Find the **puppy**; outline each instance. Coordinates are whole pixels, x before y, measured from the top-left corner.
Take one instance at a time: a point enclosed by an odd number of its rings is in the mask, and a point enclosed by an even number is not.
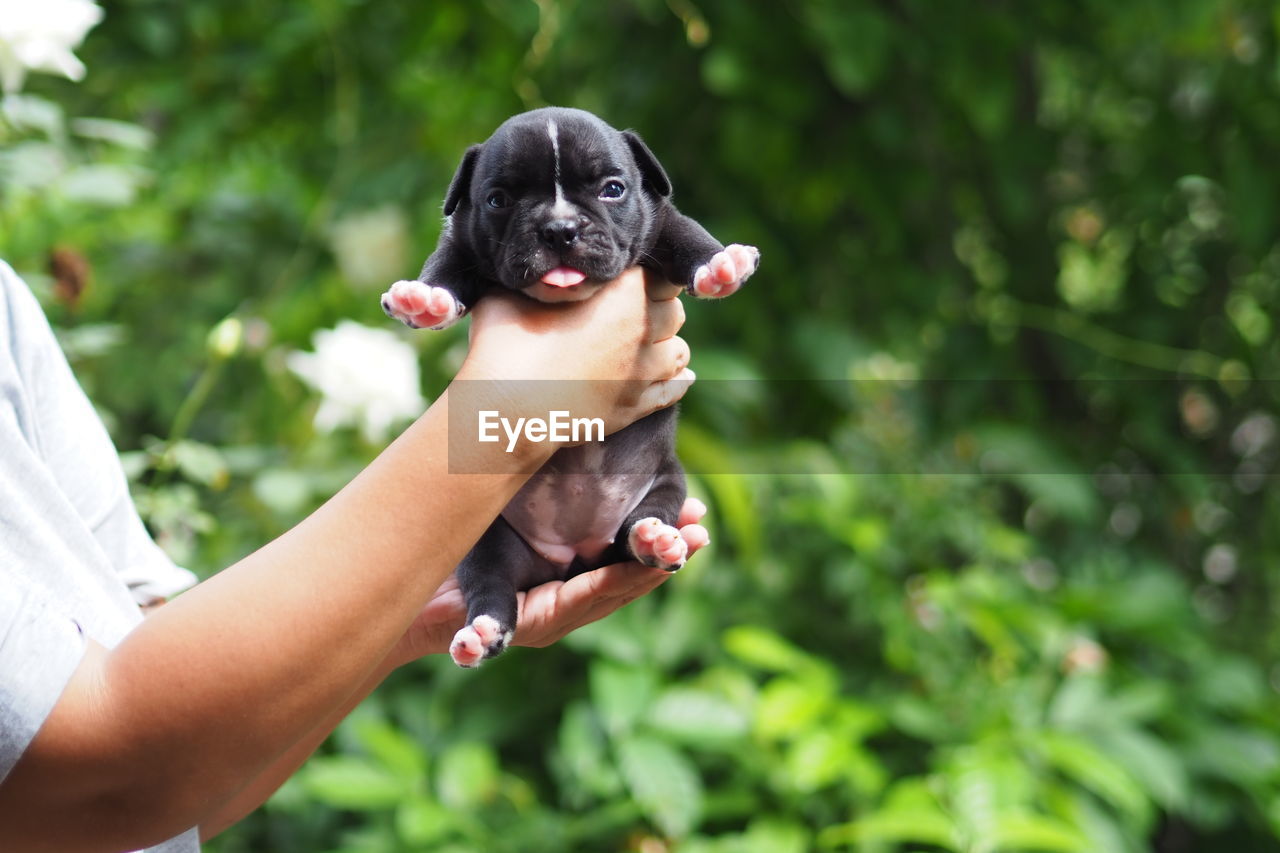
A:
[[[703,299],[733,294],[758,267],[759,252],[752,246],[722,245],[695,221],[675,210],[669,176],[635,132],[616,130],[592,114],[574,109],[546,108],[523,113],[504,122],[486,142],[467,149],[447,192],[442,238],[415,281],[398,281],[382,296],[383,311],[413,328],[444,329],[466,313],[490,286],[500,285],[546,303],[589,299],[602,285],[637,263]],[[468,607],[467,624],[456,635],[450,650],[455,663],[468,668],[500,653],[513,638],[517,614],[516,591],[627,559],[672,571],[682,567],[688,552],[674,525],[686,495],[684,473],[674,453],[675,407],[660,410],[599,442],[559,450],[525,485],[457,568],[457,578]]]

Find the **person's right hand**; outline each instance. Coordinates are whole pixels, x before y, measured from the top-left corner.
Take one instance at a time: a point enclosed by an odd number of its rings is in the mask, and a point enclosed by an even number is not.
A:
[[[473,309],[469,353],[456,379],[466,382],[486,381],[494,386],[482,396],[502,400],[510,411],[500,411],[504,417],[546,417],[551,409],[568,410],[572,417],[601,417],[609,434],[680,399],[695,376],[687,367],[690,356],[688,345],[676,335],[685,318],[677,288],[658,282],[647,287],[643,270],[634,267],[587,300],[571,303],[541,304],[507,291],[490,291]]]

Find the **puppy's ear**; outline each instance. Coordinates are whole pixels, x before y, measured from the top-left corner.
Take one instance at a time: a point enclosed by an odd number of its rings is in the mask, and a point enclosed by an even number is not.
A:
[[[452,214],[463,198],[469,194],[473,172],[482,146],[477,144],[468,148],[453,178],[448,191],[443,211],[444,215],[448,216]]]
[[[672,189],[669,179],[659,162],[637,133],[629,129],[621,133],[634,157],[641,174],[644,187],[656,196],[665,198],[671,195]]]

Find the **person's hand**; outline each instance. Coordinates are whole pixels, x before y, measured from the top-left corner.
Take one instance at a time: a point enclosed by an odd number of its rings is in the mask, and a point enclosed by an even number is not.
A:
[[[478,393],[488,406],[499,399],[497,408],[504,417],[545,417],[552,409],[567,410],[575,417],[599,417],[604,420],[606,435],[679,400],[695,376],[688,368],[690,353],[686,342],[676,335],[684,321],[684,309],[678,298],[679,288],[664,282],[646,283],[643,269],[632,268],[588,299],[572,303],[540,304],[505,290],[486,293],[472,312],[469,350],[452,393],[464,404]]]
[[[577,576],[565,581],[552,581],[518,594],[518,619],[513,645],[543,647],[552,644],[579,627],[598,620],[651,591],[672,577],[672,573],[634,562],[609,565]],[[455,633],[465,624],[466,606],[455,575],[450,575],[419,614],[391,655],[397,666],[427,654],[446,653]],[[708,531],[699,523],[707,508],[698,499],[688,498],[682,508],[677,524],[691,555],[709,543]]]

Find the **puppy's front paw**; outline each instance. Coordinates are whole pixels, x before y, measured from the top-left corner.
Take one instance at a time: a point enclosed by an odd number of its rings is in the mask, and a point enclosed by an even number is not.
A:
[[[634,522],[628,535],[628,545],[635,558],[646,565],[670,571],[675,571],[683,566],[688,556],[688,545],[677,529],[655,517],[648,517]]]
[[[414,280],[396,281],[381,297],[382,308],[387,315],[404,323],[411,328],[429,328],[435,330],[443,329],[453,324],[465,313],[465,309],[449,290]]]
[[[450,647],[450,656],[459,667],[473,668],[479,665],[483,659],[500,654],[510,642],[514,634],[511,629],[504,630],[498,620],[490,616],[482,614],[456,633]]]
[[[713,256],[708,263],[698,268],[695,272],[691,288],[694,295],[700,298],[723,298],[737,291],[759,266],[760,253],[756,247],[733,243]]]

